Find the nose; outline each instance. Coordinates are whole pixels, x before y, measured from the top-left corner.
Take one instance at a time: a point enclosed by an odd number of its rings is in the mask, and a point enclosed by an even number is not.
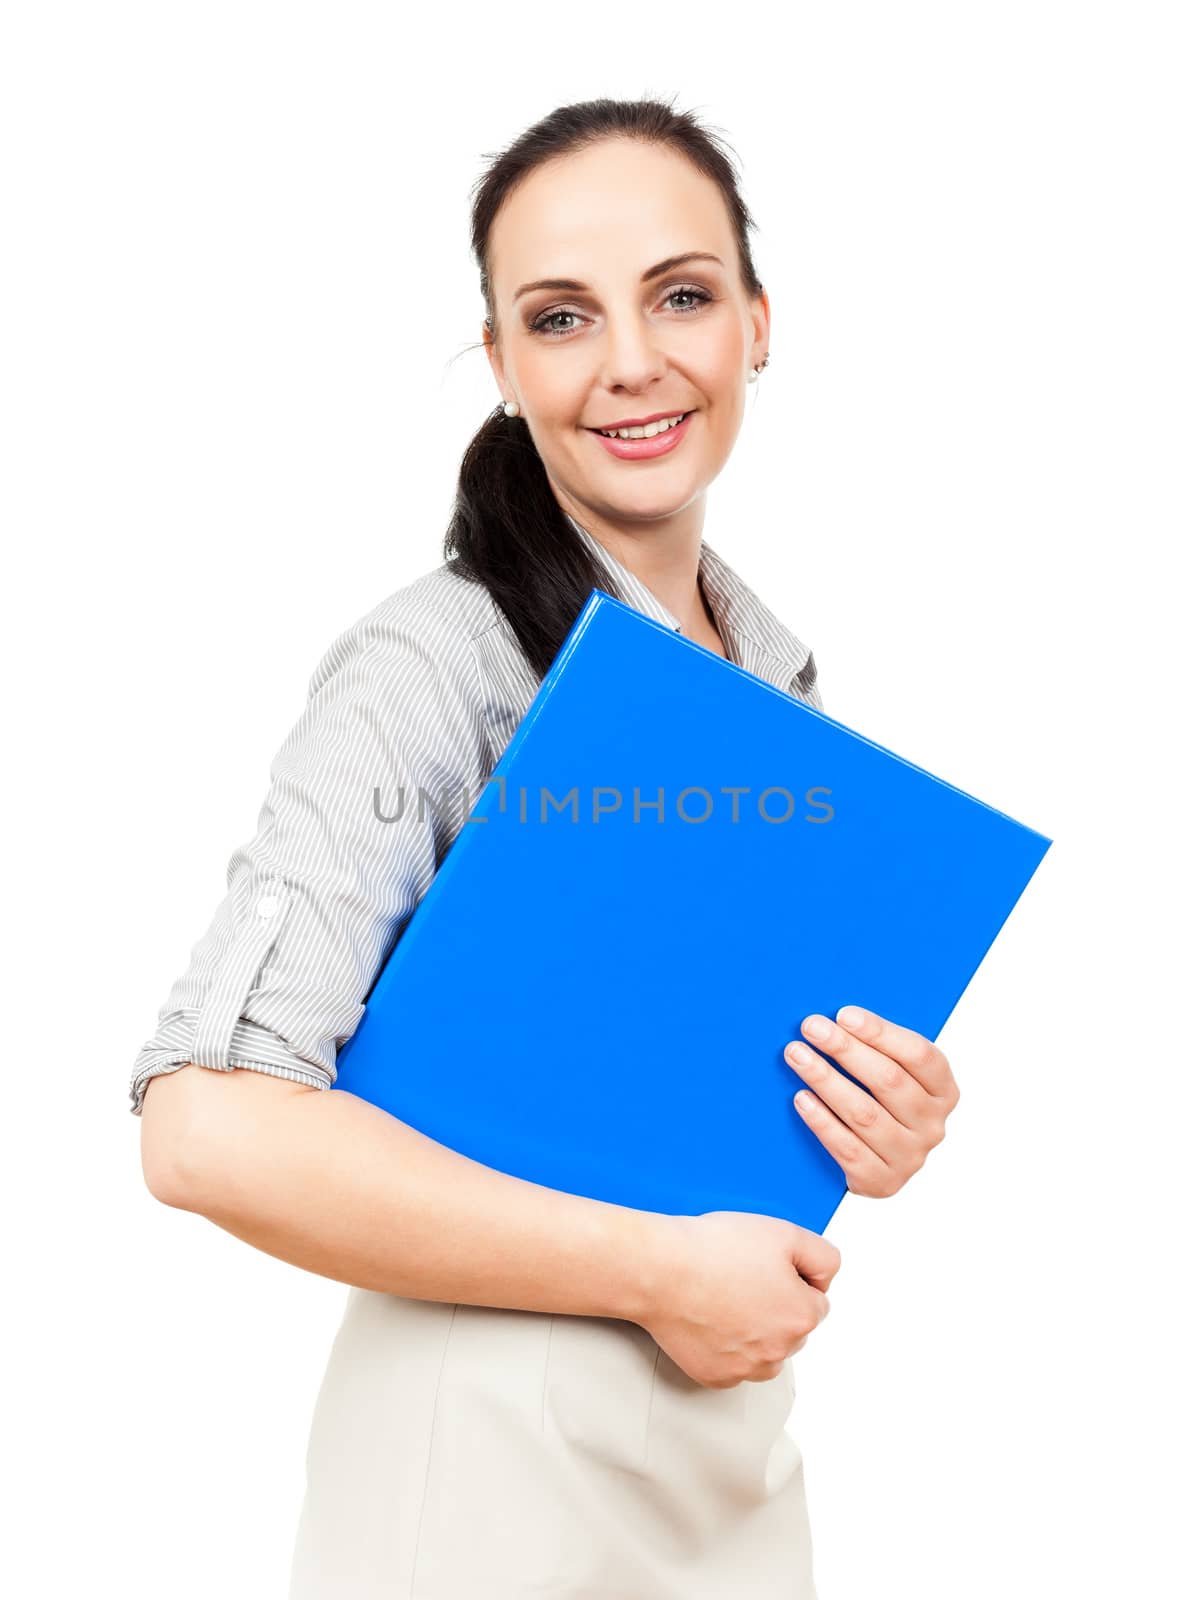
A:
[[[600,383],[609,390],[621,390],[634,394],[642,393],[668,371],[666,357],[657,339],[655,329],[640,315],[631,314],[610,318],[601,351]]]

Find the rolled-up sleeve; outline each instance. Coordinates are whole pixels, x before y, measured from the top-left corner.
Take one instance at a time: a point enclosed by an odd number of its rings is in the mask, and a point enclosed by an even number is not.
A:
[[[321,1088],[333,1087],[339,1047],[355,1032],[377,973],[431,882],[489,772],[481,679],[471,632],[432,603],[426,581],[416,580],[344,631],[328,649],[310,680],[306,708],[271,762],[269,785],[253,838],[234,849],[227,871],[227,893],[158,1014],[158,1028],[137,1053],[130,1086],[131,1112],[140,1116],[149,1079],[191,1063],[217,1070],[248,1068]]]

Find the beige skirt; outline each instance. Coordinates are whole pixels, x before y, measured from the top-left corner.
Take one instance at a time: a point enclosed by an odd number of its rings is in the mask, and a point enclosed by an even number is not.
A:
[[[791,1361],[774,1380],[719,1390],[696,1384],[637,1323],[413,1300],[352,1287],[318,1395],[306,1457],[307,1477],[293,1557],[289,1600],[508,1600],[534,1596],[581,1600],[816,1600],[802,1456],[785,1428],[796,1393]]]

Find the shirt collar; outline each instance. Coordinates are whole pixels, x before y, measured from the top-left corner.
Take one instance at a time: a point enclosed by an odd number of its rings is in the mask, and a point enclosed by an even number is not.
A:
[[[784,691],[799,694],[815,702],[816,668],[811,649],[786,627],[706,541],[701,540],[698,577],[729,657],[738,665]],[[682,624],[651,590],[569,514],[568,519],[612,581],[617,598],[678,633]]]

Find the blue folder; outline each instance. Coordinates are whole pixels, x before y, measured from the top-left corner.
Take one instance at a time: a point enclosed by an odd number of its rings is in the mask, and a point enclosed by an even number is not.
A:
[[[356,1032],[338,1052],[336,1083],[481,1164],[555,1189],[669,1215],[731,1210],[771,1215],[822,1233],[846,1191],[845,1174],[793,1107],[801,1082],[782,1054],[804,1017],[855,1003],[935,1039],[1052,841],[600,590],[593,590],[419,905],[378,973]]]

